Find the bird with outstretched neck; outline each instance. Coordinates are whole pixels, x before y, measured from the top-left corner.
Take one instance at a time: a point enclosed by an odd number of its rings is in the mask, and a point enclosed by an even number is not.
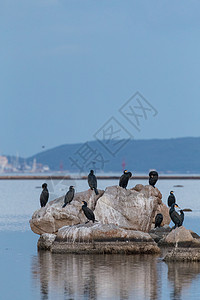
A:
[[[68,191],[65,196],[64,201],[64,205],[61,207],[63,208],[68,204],[70,204],[74,197],[75,192],[74,187],[75,186],[70,186]]]
[[[149,185],[153,186],[154,188],[155,186],[155,185],[158,179],[158,172],[154,170],[155,171],[150,171],[149,174]]]
[[[40,197],[40,201],[41,207],[45,207],[48,201],[49,197],[49,193],[47,187],[47,183],[43,183],[42,185],[42,189],[43,189],[41,194]]]
[[[82,201],[82,209],[85,215],[88,220],[85,224],[87,224],[91,219],[93,223],[96,221],[97,222],[99,221],[95,220],[95,217],[95,216],[93,212],[90,208],[87,207],[87,203],[86,201]]]
[[[88,175],[88,180],[89,188],[90,186],[91,190],[94,190],[96,195],[97,195],[99,194],[97,188],[97,180],[95,174],[94,176],[94,171],[92,170],[90,170],[90,173]]]
[[[155,218],[155,228],[160,227],[163,220],[163,215],[160,213],[158,213]]]
[[[178,212],[177,213],[175,209],[176,207],[181,208],[175,203],[173,203],[170,208],[169,213],[170,217],[172,221],[175,225],[173,228],[174,230],[177,226],[178,227],[182,226],[184,219],[184,214],[183,210],[180,210],[180,215]]]
[[[176,203],[176,199],[174,193],[174,191],[170,191],[170,195],[168,197],[168,205],[170,208],[172,204],[175,203]]]
[[[126,189],[126,188],[128,184],[129,179],[132,177],[132,173],[127,171],[128,170],[124,170],[124,172],[122,176],[120,177],[119,182],[119,186]]]

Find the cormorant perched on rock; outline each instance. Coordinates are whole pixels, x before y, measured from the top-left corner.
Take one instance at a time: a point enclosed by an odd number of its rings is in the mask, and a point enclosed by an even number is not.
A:
[[[150,171],[149,176],[149,185],[153,186],[154,188],[155,186],[155,185],[158,179],[158,175],[157,171]]]
[[[168,198],[168,205],[170,208],[172,204],[175,203],[176,203],[176,201],[175,197],[173,193],[175,192],[171,191],[170,190],[170,194]]]
[[[175,207],[180,207],[175,203],[173,203],[170,208],[169,213],[169,214],[171,218],[171,219],[175,225],[174,228],[182,226],[184,219],[184,215],[183,210],[180,210],[180,213],[182,214],[177,214],[179,213],[175,211]]]
[[[128,184],[128,182],[132,175],[132,173],[127,171],[128,170],[124,170],[124,174],[120,177],[119,184],[119,186],[126,189],[126,188]]]
[[[180,210],[180,215],[182,220],[182,224],[184,220],[184,214],[183,210]]]
[[[47,185],[48,184],[44,183],[42,185],[43,190],[40,196],[40,201],[41,207],[45,207],[48,201],[49,195],[48,188],[47,190]]]
[[[82,209],[85,215],[88,220],[85,224],[87,224],[91,219],[93,222],[93,224],[96,220],[95,219],[95,216],[93,212],[90,208],[87,207],[87,202],[83,201],[82,202]]]
[[[88,183],[90,188],[95,191],[96,196],[97,195],[99,194],[97,188],[97,180],[95,174],[94,176],[94,171],[92,170],[90,170],[90,172],[88,176]]]
[[[69,190],[66,194],[64,200],[64,205],[61,207],[64,208],[67,204],[71,204],[69,203],[73,200],[75,192],[74,187],[75,186],[71,186],[70,185]]]
[[[158,213],[155,218],[155,228],[157,227],[161,227],[160,226],[163,220],[163,215],[160,213]]]

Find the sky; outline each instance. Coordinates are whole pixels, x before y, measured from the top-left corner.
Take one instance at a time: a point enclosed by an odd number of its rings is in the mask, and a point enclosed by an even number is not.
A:
[[[0,154],[12,154],[27,157],[44,150],[64,144],[84,142],[108,136],[109,129],[118,132],[118,138],[130,137],[136,139],[171,138],[190,136],[198,137],[200,124],[200,1],[121,0],[90,0],[17,0],[1,0],[0,5],[0,83]],[[146,110],[140,108],[142,103]],[[123,129],[120,134],[119,127]]]

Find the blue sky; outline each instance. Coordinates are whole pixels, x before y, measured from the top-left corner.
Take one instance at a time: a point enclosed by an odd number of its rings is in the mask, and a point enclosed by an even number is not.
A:
[[[146,0],[131,1],[103,0],[99,1],[75,0],[1,0],[0,5],[0,43],[0,79],[1,83],[0,96],[0,153],[28,156],[41,151],[43,144],[48,149],[62,144],[84,142],[94,139],[95,133],[112,117],[119,121],[135,139],[170,138],[188,136],[199,136],[200,114],[200,1],[153,1]],[[131,125],[119,112],[120,107],[138,90],[157,111],[156,116],[150,115],[142,121],[140,131],[135,130]]]

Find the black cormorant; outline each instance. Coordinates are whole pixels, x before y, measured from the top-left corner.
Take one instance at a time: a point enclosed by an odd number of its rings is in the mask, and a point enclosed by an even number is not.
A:
[[[45,207],[48,201],[49,195],[48,188],[47,190],[47,185],[48,184],[44,183],[43,182],[42,187],[43,190],[40,196],[40,201],[41,207]]]
[[[155,185],[158,179],[158,175],[157,171],[150,171],[149,176],[149,185],[153,186],[154,188],[155,186]]]
[[[132,173],[127,171],[128,170],[124,170],[124,174],[120,177],[119,184],[119,186],[126,189],[126,188],[128,184],[128,182],[132,175]]]
[[[157,227],[161,227],[160,226],[163,220],[163,215],[160,213],[158,213],[155,218],[155,228]]]
[[[170,208],[169,212],[170,218],[171,216],[171,219],[175,225],[174,228],[182,226],[184,219],[184,215],[183,210],[180,210],[181,215],[180,213],[179,215],[179,213],[175,211],[175,207],[180,207],[175,203],[173,203]]]
[[[176,203],[176,201],[175,197],[173,193],[175,192],[171,191],[170,190],[170,194],[168,198],[168,205],[170,208],[172,204],[175,203]]]
[[[97,188],[97,180],[95,174],[94,176],[94,171],[92,170],[90,170],[90,172],[88,176],[88,183],[90,188],[95,191],[96,196],[97,195],[99,194]]]
[[[184,218],[184,214],[183,210],[180,210],[180,214],[182,222],[183,224]]]
[[[71,186],[70,185],[69,190],[66,194],[64,200],[64,205],[61,207],[64,208],[67,204],[71,204],[69,203],[73,200],[75,192],[74,187],[75,186]]]
[[[95,216],[93,212],[90,208],[87,207],[87,202],[83,201],[82,202],[82,209],[85,215],[88,220],[85,224],[89,222],[91,219],[93,222],[93,224],[96,220],[95,219]]]

